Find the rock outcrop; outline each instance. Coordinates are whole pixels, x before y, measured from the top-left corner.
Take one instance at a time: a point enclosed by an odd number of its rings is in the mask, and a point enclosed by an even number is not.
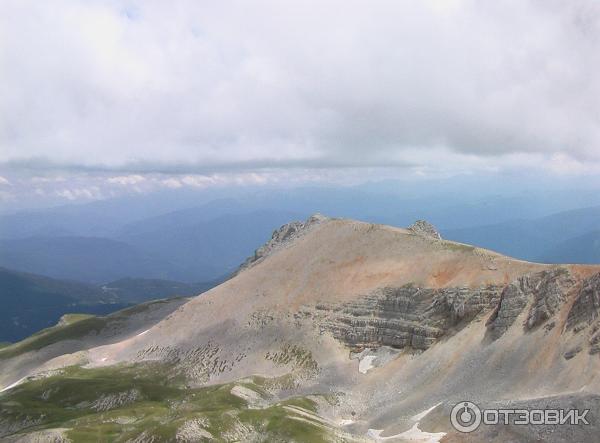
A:
[[[556,270],[544,271],[538,274],[530,281],[530,285],[535,284],[531,289],[533,299],[526,323],[527,329],[532,329],[542,324],[547,320],[553,317],[567,299],[568,293],[576,286],[576,281],[568,270],[564,268],[557,268]]]
[[[425,237],[434,239],[441,240],[442,238],[440,234],[433,225],[428,222],[424,220],[418,220],[411,225],[408,229],[418,235]]]
[[[253,255],[247,258],[237,271],[236,274],[259,263],[274,252],[288,245],[298,238],[310,231],[315,226],[329,219],[321,214],[316,213],[303,222],[299,221],[290,222],[282,226],[278,229],[274,231],[270,240],[256,250]]]
[[[499,338],[509,329],[529,305],[529,309],[523,324],[524,331],[533,330],[553,318],[565,303],[570,293],[577,290],[577,281],[566,268],[558,267],[522,277],[505,286],[491,285],[475,289],[464,287],[436,289],[420,288],[410,285],[396,288],[386,287],[351,302],[339,305],[323,303],[316,305],[316,311],[320,312],[321,326],[354,351],[385,346],[398,349],[407,348],[426,350],[441,337],[456,332],[462,322],[466,323],[482,315],[492,312],[486,324],[488,337],[494,340]],[[570,313],[568,328],[583,322],[588,327],[600,314],[600,274],[585,282]],[[600,353],[600,322],[597,331],[590,340],[591,349]]]
[[[323,319],[323,327],[355,351],[386,346],[399,349],[409,347],[414,349],[425,350],[464,320],[471,320],[482,312],[491,310],[499,300],[501,288],[493,285],[477,289],[461,288],[447,288],[441,289],[419,288],[409,285],[397,288],[384,288],[361,298],[357,301],[340,305],[332,305],[320,304],[316,307]]]
[[[600,273],[587,279],[582,283],[581,288],[571,309],[569,312],[567,320],[567,329],[574,329],[578,326],[583,325],[587,326],[597,319],[600,313]]]
[[[494,339],[501,337],[513,324],[529,303],[532,303],[524,325],[525,329],[530,330],[544,323],[554,315],[566,300],[568,292],[572,289],[576,282],[567,269],[559,267],[522,277],[506,286],[503,290],[498,304],[487,322],[488,336]]]

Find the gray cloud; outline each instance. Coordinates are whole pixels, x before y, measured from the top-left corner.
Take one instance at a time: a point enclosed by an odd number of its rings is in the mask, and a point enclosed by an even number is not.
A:
[[[356,1],[250,2],[66,1],[46,2],[9,0],[2,3],[0,21],[0,161],[5,167],[184,173],[273,168],[327,168],[375,166],[482,168],[534,160],[551,168],[579,171],[578,165],[600,164],[600,4],[594,1],[394,1],[368,2]]]

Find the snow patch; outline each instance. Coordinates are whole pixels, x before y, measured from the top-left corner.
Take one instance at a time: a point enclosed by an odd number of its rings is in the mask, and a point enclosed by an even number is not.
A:
[[[368,430],[367,435],[377,441],[382,441],[399,439],[403,441],[406,441],[422,443],[439,443],[442,438],[447,434],[443,432],[437,433],[431,433],[423,431],[419,429],[419,423],[415,423],[412,428],[402,433],[385,437],[380,436],[383,430],[371,429]]]
[[[417,421],[419,421],[429,414],[429,413],[441,404],[443,402],[439,402],[430,408],[412,417],[412,420]]]
[[[397,436],[406,440],[411,441],[426,443],[438,443],[446,434],[445,432],[433,433],[426,432],[419,429],[419,423],[415,423],[411,429],[400,434]]]
[[[360,361],[359,366],[359,372],[363,374],[366,374],[370,369],[374,368],[373,361],[378,357],[373,355],[363,357]]]
[[[230,392],[233,395],[246,401],[250,409],[260,409],[264,408],[268,406],[268,402],[257,392],[249,388],[239,385],[235,385]]]
[[[433,433],[423,431],[419,429],[420,420],[427,416],[429,413],[441,404],[441,402],[424,411],[411,417],[411,419],[417,422],[410,429],[399,434],[385,437],[381,437],[381,433],[385,430],[373,429],[369,429],[366,435],[378,441],[393,440],[398,439],[405,441],[423,443],[439,443],[440,441],[446,434],[445,432]]]
[[[27,376],[26,376],[7,386],[1,389],[0,392],[3,392],[15,387],[20,384],[27,379]]]

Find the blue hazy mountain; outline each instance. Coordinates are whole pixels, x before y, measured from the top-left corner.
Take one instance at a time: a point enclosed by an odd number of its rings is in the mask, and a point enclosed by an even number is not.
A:
[[[197,211],[189,210],[184,211],[185,216],[177,212],[152,220],[148,225],[142,224],[136,227],[127,226],[118,240],[131,245],[150,256],[161,257],[177,269],[178,280],[189,281],[203,281],[212,280],[234,271],[258,247],[270,238],[274,229],[293,220],[305,218],[303,214],[265,210],[241,214],[222,215],[215,218],[202,221],[206,215],[203,208]]]
[[[14,341],[19,340],[39,330],[55,324],[63,314],[70,313],[106,314],[128,306],[128,303],[121,303],[111,295],[92,285],[70,281],[63,281],[26,273],[21,273],[0,267],[0,300],[2,307],[0,314],[0,341]]]
[[[69,236],[61,237],[31,237],[23,239],[0,240],[0,266],[8,267],[13,269],[40,274],[59,279],[74,279],[87,282],[98,283],[129,277],[175,279],[177,268],[165,260],[137,249],[129,244],[106,238]]]
[[[575,184],[535,185],[505,177],[465,176],[436,180],[388,180],[351,186],[302,186],[291,188],[277,188],[270,186],[254,186],[206,190],[177,189],[138,194],[80,204],[72,204],[42,209],[33,209],[0,215],[0,238],[9,239],[37,236],[75,236],[116,238],[127,229],[149,231],[156,229],[160,224],[183,223],[206,221],[225,215],[241,214],[261,210],[267,210],[296,213],[304,216],[316,212],[321,212],[332,216],[354,218],[401,226],[423,217],[443,229],[454,229],[506,222],[517,217],[528,219],[536,218],[567,210],[600,205],[600,195],[594,189],[574,188]]]
[[[539,256],[539,261],[550,263],[558,263],[562,261],[569,263],[594,264],[600,263],[600,229],[589,233],[565,240],[553,246]]]
[[[44,328],[54,325],[64,314],[73,313],[104,315],[134,304],[146,302],[150,300],[180,296],[191,296],[199,294],[219,284],[220,280],[203,283],[186,284],[181,282],[152,279],[138,279],[128,278],[97,285],[70,280],[61,280],[4,268],[0,268],[0,302],[2,306],[0,313],[0,342],[11,342],[19,340]]]
[[[200,222],[198,217],[183,217],[177,212],[167,216],[157,224],[153,218],[148,225],[142,224],[136,227],[125,227],[117,239],[79,236],[34,237],[0,240],[0,266],[62,279],[74,279],[94,283],[99,283],[131,277],[171,280],[187,282],[208,281],[220,278],[236,269],[239,264],[270,237],[274,228],[304,216],[288,212],[266,211],[257,211],[247,214],[225,215]]]
[[[593,241],[597,236],[597,232],[600,225],[600,206],[561,212],[536,219],[520,219],[496,224],[450,230],[444,230],[443,234],[446,238],[487,248],[515,257],[527,260],[555,263],[587,263],[600,262],[597,245]]]
[[[292,188],[250,187],[246,189],[192,192],[175,190],[17,213],[0,217],[0,266],[62,278],[98,283],[126,278],[161,279],[191,283],[218,279],[231,272],[281,224],[319,212],[335,217],[342,217],[398,226],[407,226],[417,219],[426,219],[435,225],[448,238],[493,249],[503,253],[528,260],[552,259],[558,262],[590,260],[583,256],[578,260],[577,253],[587,254],[581,246],[561,259],[560,248],[549,252],[561,243],[598,229],[600,219],[598,207],[579,208],[600,204],[600,196],[595,192],[508,185],[502,190],[497,178],[486,181],[478,177],[460,179],[416,182],[393,180],[350,186],[309,186]]]

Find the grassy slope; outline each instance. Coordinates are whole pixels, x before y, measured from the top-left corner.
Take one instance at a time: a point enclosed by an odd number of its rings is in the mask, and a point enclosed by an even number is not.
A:
[[[185,386],[182,379],[169,377],[167,368],[154,364],[88,369],[70,367],[58,374],[45,378],[29,381],[0,395],[0,435],[8,429],[7,424],[25,424],[25,428],[16,432],[25,433],[43,429],[68,428],[67,436],[76,442],[119,442],[138,437],[143,433],[146,441],[174,441],[178,431],[194,420],[219,441],[228,441],[228,436],[244,442],[244,434],[249,432],[261,434],[268,441],[281,441],[314,442],[329,441],[328,432],[318,420],[301,421],[302,416],[287,408],[289,406],[300,407],[309,412],[316,410],[314,402],[306,398],[297,398],[274,404],[263,409],[250,409],[244,400],[230,393],[234,383],[192,389]],[[136,399],[121,403],[115,402],[110,408],[98,408],[98,399],[136,391]],[[259,393],[263,392],[264,379],[254,378],[243,381],[243,385]]]

